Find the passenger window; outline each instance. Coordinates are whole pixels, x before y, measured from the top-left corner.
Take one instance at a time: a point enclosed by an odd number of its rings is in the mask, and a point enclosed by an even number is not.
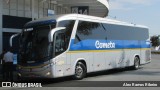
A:
[[[62,53],[66,50],[66,45],[65,34],[63,33],[56,33],[55,40],[55,54],[56,56]]]
[[[105,27],[100,23],[96,22],[91,22],[83,21],[79,21],[76,34],[74,44],[75,44],[81,41],[88,40],[107,40],[107,31]]]

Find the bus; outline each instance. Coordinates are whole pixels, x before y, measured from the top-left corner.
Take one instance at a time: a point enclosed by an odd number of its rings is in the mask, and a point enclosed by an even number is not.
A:
[[[140,65],[143,65],[151,62],[151,54],[150,45],[149,32],[148,27],[140,25],[132,24],[116,20],[114,20],[92,16],[76,14],[66,14],[68,15],[63,15],[45,18],[37,20],[31,21],[24,25],[22,32],[17,35],[12,36],[10,42],[12,45],[12,39],[19,35],[19,47],[18,58],[18,76],[22,78],[25,77],[32,78],[30,77],[47,78],[55,78],[67,76],[72,76],[76,79],[83,79],[86,75],[88,73],[106,70],[117,68],[131,67],[135,69],[138,69]]]

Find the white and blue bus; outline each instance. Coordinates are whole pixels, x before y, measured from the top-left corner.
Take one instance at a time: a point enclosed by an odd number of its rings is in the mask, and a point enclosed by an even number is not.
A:
[[[84,15],[74,14],[69,14],[67,15],[57,16],[45,19],[37,20],[29,22],[25,25],[23,31],[19,35],[19,41],[20,47],[18,55],[18,75],[21,77],[25,77],[54,78],[68,76],[73,75],[75,79],[80,79],[84,78],[87,73],[105,70],[116,68],[133,67],[134,69],[138,69],[140,65],[146,64],[151,62],[151,53],[150,47],[149,32],[147,27],[139,25],[131,24],[124,22],[97,17]]]

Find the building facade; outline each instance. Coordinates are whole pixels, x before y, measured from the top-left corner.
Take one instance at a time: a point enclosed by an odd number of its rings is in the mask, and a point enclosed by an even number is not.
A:
[[[85,14],[97,16],[102,17],[106,17],[108,14],[109,9],[108,0],[0,0],[0,54],[4,48],[5,49],[9,48],[9,39],[13,34],[21,32],[22,29],[24,24],[32,20],[49,16],[54,15],[64,14],[73,13]]]

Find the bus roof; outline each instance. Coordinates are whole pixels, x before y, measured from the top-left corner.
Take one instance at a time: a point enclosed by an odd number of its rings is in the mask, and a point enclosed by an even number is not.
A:
[[[26,28],[30,28],[36,26],[42,25],[55,24],[56,22],[56,20],[52,18],[48,19],[50,18],[46,19],[43,18],[43,20],[36,20],[26,23],[24,27]]]
[[[147,26],[134,24],[121,21],[111,19],[98,17],[94,16],[85,15],[77,14],[66,14],[62,15],[57,15],[43,18],[29,22],[24,26],[26,27],[33,26],[34,23],[34,25],[38,25],[45,24],[54,23],[65,20],[75,20],[79,19],[77,20],[89,21],[98,22],[112,24],[121,25],[128,26],[137,27],[144,28],[148,28]]]
[[[68,20],[74,20],[78,19],[79,20],[90,21],[99,22],[113,24],[120,25],[129,26],[136,27],[145,28],[149,28],[147,26],[135,24],[121,21],[116,20],[112,19],[104,18],[93,16],[88,15],[76,14],[65,14],[67,15],[62,15],[58,16],[57,21]]]

